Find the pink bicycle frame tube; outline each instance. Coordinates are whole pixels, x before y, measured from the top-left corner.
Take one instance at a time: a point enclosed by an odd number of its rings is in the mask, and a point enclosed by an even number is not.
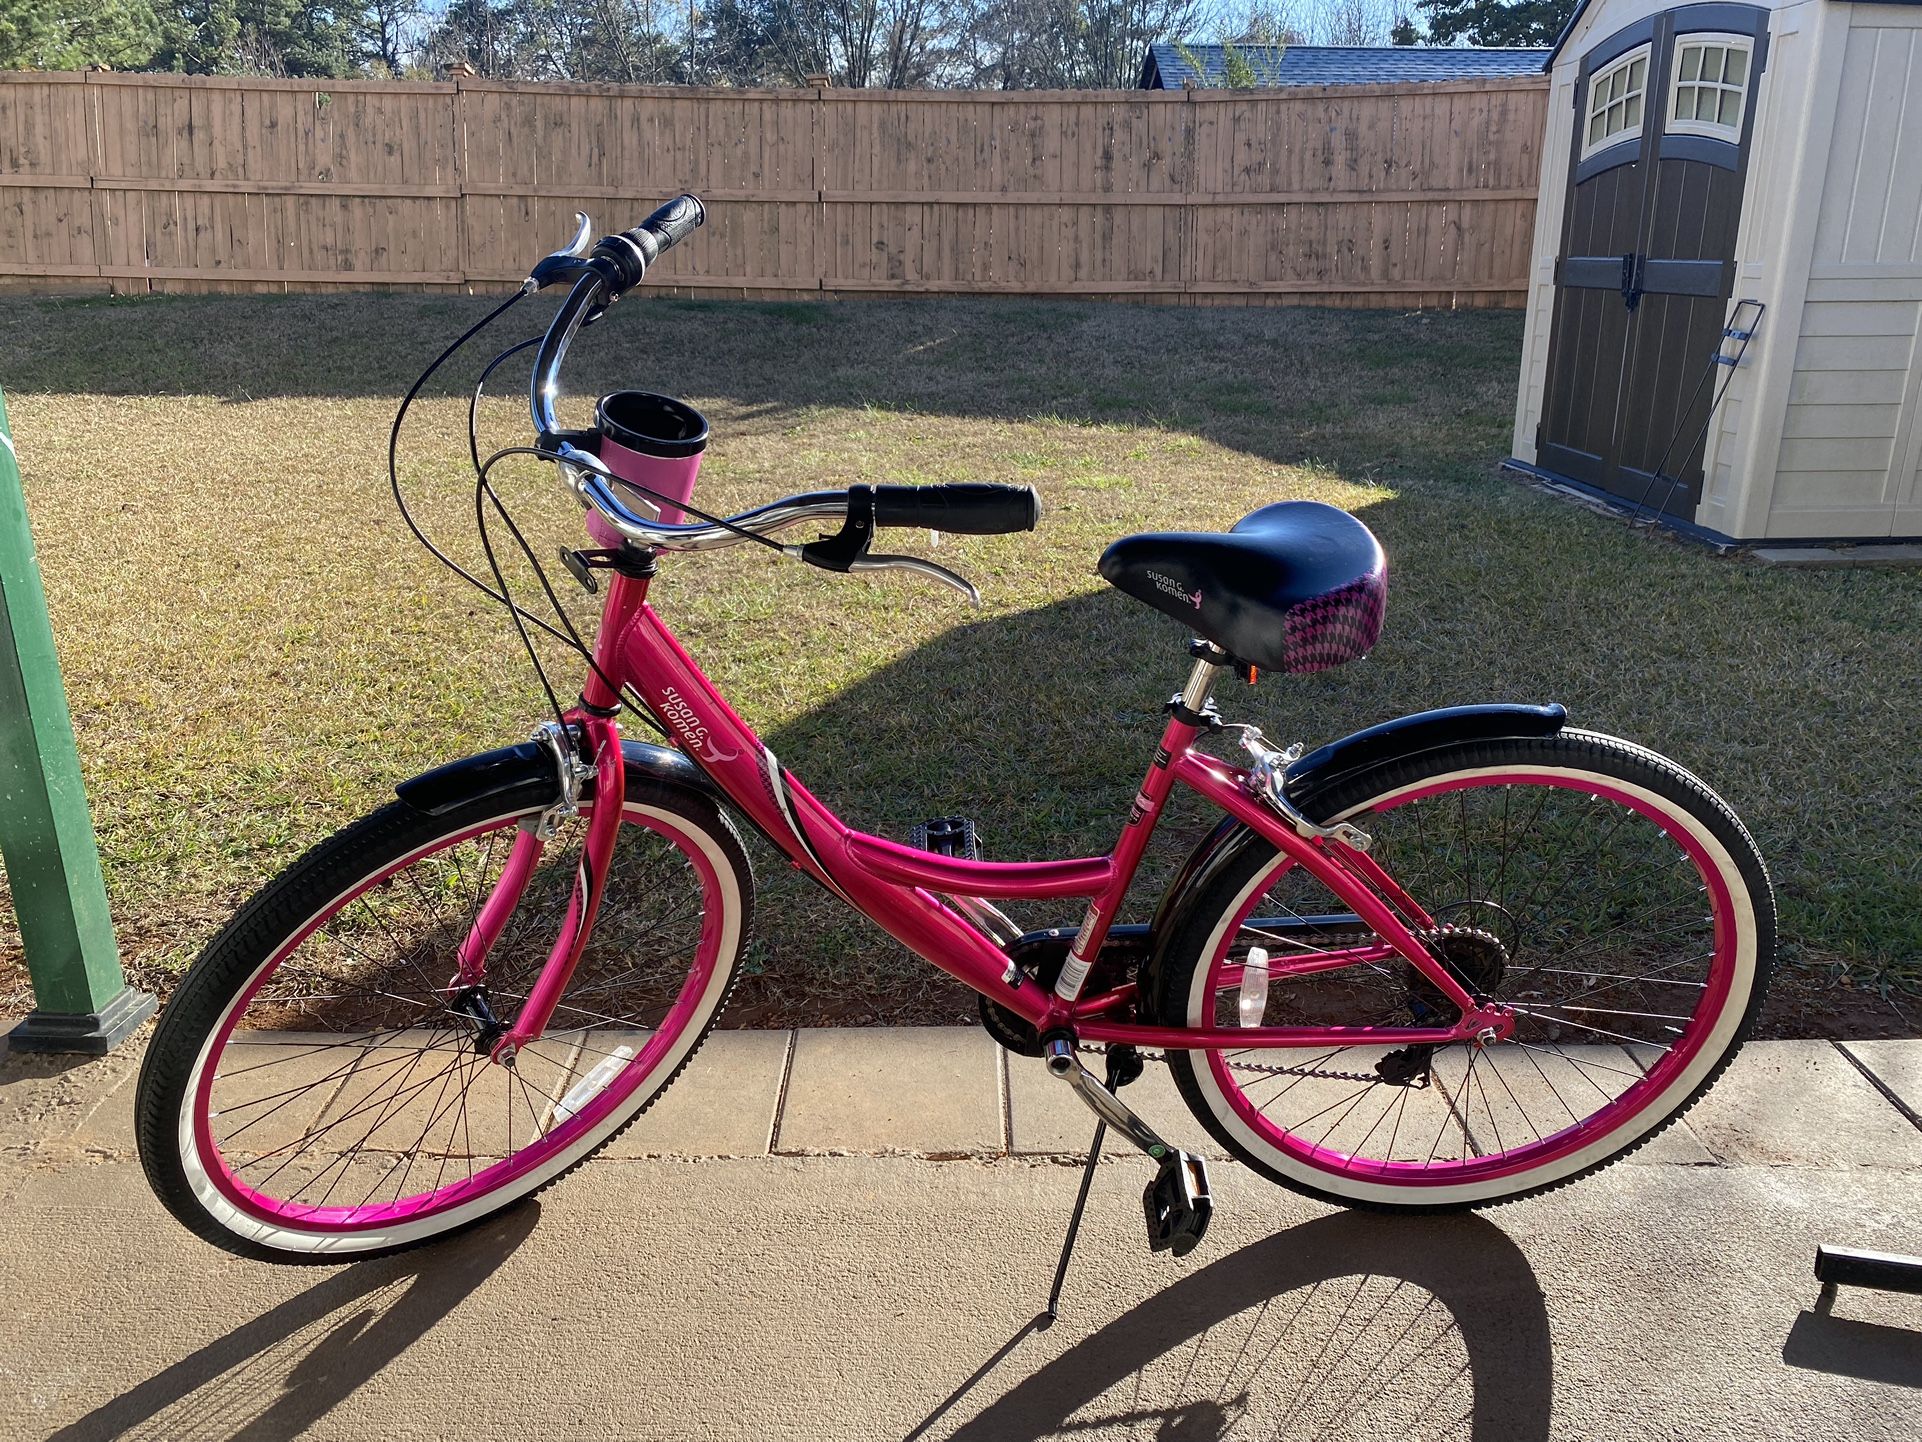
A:
[[[998,946],[925,889],[886,878],[853,859],[853,846],[886,855],[891,843],[850,830],[797,781],[719,694],[650,607],[640,607],[621,633],[622,672],[662,721],[674,741],[791,861],[901,942],[976,989],[1006,1000],[1017,1013],[1036,1022],[1048,1013],[1035,987],[1011,988],[1001,980],[1010,963]],[[1106,869],[1106,861],[1090,860],[1073,871],[1012,865],[995,866],[985,889],[961,882],[970,863],[949,861],[954,870],[927,876],[936,886],[953,879],[953,891],[977,895],[1055,895]]]
[[[679,746],[789,859],[913,951],[1041,1029],[1071,1025],[1086,1039],[1196,1048],[1301,1046],[1363,1040],[1385,1044],[1453,1041],[1506,1020],[1477,1006],[1372,888],[1350,870],[1336,848],[1304,838],[1248,793],[1234,769],[1190,749],[1197,729],[1172,718],[1111,857],[1025,863],[977,862],[928,854],[849,828],[792,776],[720,694],[651,608],[637,603],[620,609],[611,595],[600,647],[620,654],[620,676],[635,686]],[[1111,925],[1172,785],[1177,778],[1251,826],[1321,881],[1464,1012],[1462,1021],[1449,1028],[1161,1028],[1075,1017],[1074,1007],[1087,967]],[[986,898],[1087,896],[1091,900],[1057,991],[1047,994],[1014,971],[1004,950],[937,897],[936,892]]]
[[[525,823],[518,833],[501,876],[490,892],[459,949],[457,985],[470,986],[483,983],[486,975],[486,961],[513,911],[518,905],[528,882],[538,864],[543,848],[537,827]]]
[[[549,957],[504,1041],[519,1047],[543,1035],[587,945],[600,906],[622,818],[625,788],[624,761],[618,732],[611,720],[590,715],[583,718],[587,751],[595,757],[597,801],[581,846],[573,892],[561,930]]]

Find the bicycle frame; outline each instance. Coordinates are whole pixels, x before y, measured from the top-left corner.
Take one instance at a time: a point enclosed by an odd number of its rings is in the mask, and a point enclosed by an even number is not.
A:
[[[637,689],[683,751],[790,861],[913,951],[1038,1029],[1096,1042],[1194,1050],[1446,1043],[1508,1035],[1514,1021],[1502,1008],[1477,1003],[1408,928],[1436,924],[1370,857],[1337,841],[1304,837],[1244,787],[1245,773],[1193,748],[1203,729],[1174,708],[1116,844],[1106,856],[1015,863],[967,860],[926,852],[848,827],[794,778],[725,700],[646,601],[650,577],[612,572],[582,706],[570,719],[582,727],[600,799],[624,795],[624,772],[614,715],[623,684]],[[1110,1015],[1132,998],[1133,984],[1086,998],[1082,989],[1175,783],[1189,787],[1256,831],[1330,889],[1384,944],[1271,963],[1271,974],[1285,976],[1400,958],[1423,974],[1463,1015],[1451,1027],[1171,1027],[1126,1022]],[[990,899],[1086,898],[1086,912],[1056,987],[1050,992],[1024,976],[992,938],[940,896]],[[588,940],[619,828],[620,806],[596,806],[584,839],[573,902],[544,970],[500,1048],[516,1047],[542,1034]],[[461,950],[461,983],[483,980],[486,959],[545,845],[541,825],[528,823]],[[1218,667],[1200,661],[1185,697],[1187,715],[1200,711]]]

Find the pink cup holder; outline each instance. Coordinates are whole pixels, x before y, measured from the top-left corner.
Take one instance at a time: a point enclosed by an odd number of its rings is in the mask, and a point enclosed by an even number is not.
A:
[[[621,391],[604,396],[597,405],[596,420],[601,439],[598,455],[612,475],[646,488],[646,492],[629,496],[658,511],[662,522],[677,523],[685,519],[681,505],[691,498],[703,453],[709,437],[708,424],[700,412],[678,399],[641,391]],[[590,514],[590,528],[602,544],[619,544],[610,531]]]

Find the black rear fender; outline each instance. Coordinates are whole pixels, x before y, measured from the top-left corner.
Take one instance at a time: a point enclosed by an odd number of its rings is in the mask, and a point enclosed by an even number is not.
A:
[[[1528,705],[1499,703],[1442,708],[1402,717],[1359,731],[1303,756],[1286,770],[1286,789],[1290,801],[1311,819],[1320,816],[1320,805],[1328,795],[1357,774],[1392,760],[1403,760],[1464,742],[1553,736],[1563,729],[1568,718],[1565,708],[1558,704]]]
[[[496,799],[538,806],[552,803],[561,794],[554,757],[544,745],[532,741],[456,760],[398,785],[395,792],[404,803],[429,815],[440,815],[479,798]],[[622,746],[627,781],[654,781],[710,795],[718,794],[712,782],[683,754],[671,748],[625,739]],[[592,796],[593,781],[590,775],[584,796]]]

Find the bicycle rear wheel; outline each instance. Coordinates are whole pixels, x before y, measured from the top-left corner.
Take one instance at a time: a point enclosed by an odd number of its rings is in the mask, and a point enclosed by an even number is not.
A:
[[[1374,837],[1372,855],[1430,921],[1420,936],[1467,989],[1513,1008],[1518,1025],[1506,1040],[1439,1047],[1338,1046],[1172,1054],[1173,1073],[1196,1117],[1233,1153],[1273,1180],[1331,1201],[1377,1208],[1435,1210],[1504,1202],[1568,1182],[1632,1150],[1679,1116],[1728,1064],[1760,1009],[1774,945],[1774,904],[1763,864],[1741,822],[1702,782],[1652,752],[1603,736],[1569,731],[1553,738],[1468,743],[1374,767],[1329,795],[1317,820],[1350,819]],[[1251,947],[1268,952],[1268,1000],[1246,1008],[1272,1026],[1433,1026],[1454,1024],[1459,1012],[1326,889],[1250,832],[1173,935],[1147,990],[1164,1025],[1242,1025]]]
[[[603,904],[588,946],[544,1036],[521,1049],[511,1066],[492,1059],[471,1000],[455,1009],[456,952],[506,860],[520,826],[538,816],[544,797],[479,797],[432,816],[397,802],[352,825],[300,859],[243,909],[193,966],[162,1018],[140,1075],[135,1117],[142,1160],[152,1187],[177,1218],[201,1236],[239,1254],[291,1262],[394,1251],[475,1223],[558,1179],[629,1126],[688,1061],[723,1006],[745,940],[753,882],[734,828],[707,798],[641,778],[631,781]],[[545,961],[570,899],[584,816],[556,834],[486,962],[485,1009],[509,1025]]]

